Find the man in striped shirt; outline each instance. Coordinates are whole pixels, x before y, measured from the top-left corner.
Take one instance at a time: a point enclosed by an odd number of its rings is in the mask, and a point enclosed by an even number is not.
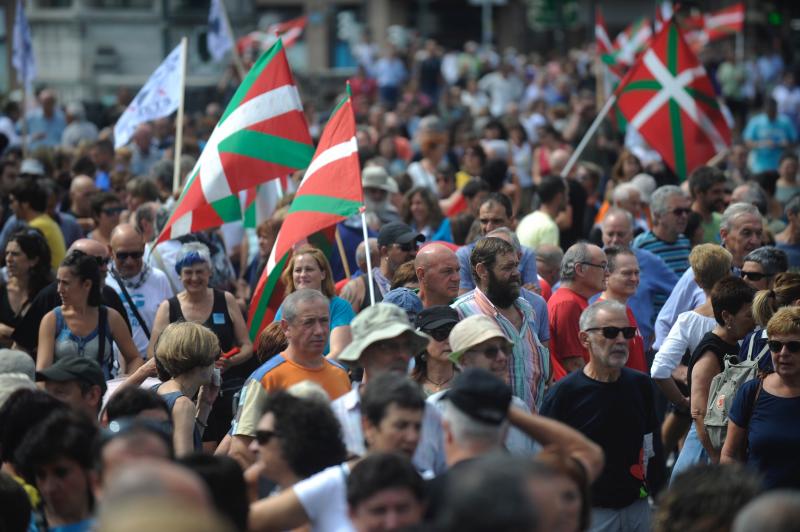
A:
[[[659,188],[652,194],[650,207],[653,218],[653,226],[651,230],[641,234],[635,238],[633,246],[649,251],[662,258],[669,268],[679,277],[689,268],[688,256],[691,250],[691,243],[684,234],[690,212],[690,199],[679,187],[672,185],[666,185]]]

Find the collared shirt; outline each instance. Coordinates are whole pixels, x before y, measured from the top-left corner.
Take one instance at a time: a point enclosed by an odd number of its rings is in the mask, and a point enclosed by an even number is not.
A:
[[[381,295],[385,295],[391,288],[391,280],[386,277],[382,272],[380,268],[376,266],[372,268],[373,278],[374,282],[376,283],[381,292]]]
[[[646,250],[634,247],[633,251],[638,261],[640,270],[640,282],[636,292],[627,302],[636,318],[640,331],[645,342],[645,352],[650,348],[654,340],[654,323],[658,311],[654,302],[659,296],[666,300],[674,288],[679,278],[665,263],[661,258]]]
[[[458,298],[452,305],[462,319],[471,315],[482,314],[494,319],[507,337],[513,343],[512,354],[509,366],[511,387],[514,395],[522,399],[533,412],[538,412],[544,397],[545,385],[550,373],[549,362],[549,352],[541,344],[536,332],[536,318],[535,311],[525,299],[518,297],[514,304],[515,309],[521,313],[523,320],[519,330],[503,315],[480,289],[476,288]]]
[[[412,462],[419,471],[431,471],[435,474],[440,474],[447,469],[444,452],[444,448],[440,414],[433,405],[426,404],[420,437]],[[366,449],[363,432],[360,405],[361,396],[358,383],[354,383],[352,390],[331,403],[331,407],[341,425],[344,442],[349,453],[362,456],[366,453]]]
[[[681,313],[691,310],[704,303],[706,299],[705,293],[696,283],[693,270],[690,267],[681,277],[659,313],[655,325],[655,336],[654,349],[659,349],[664,340],[667,336],[671,328]]]
[[[60,145],[63,132],[67,125],[64,115],[59,109],[54,109],[52,117],[47,118],[41,108],[34,110],[25,117],[27,124],[27,132],[29,139],[28,150],[34,150],[40,146],[52,147],[56,147]],[[40,134],[45,134],[40,138],[32,139]]]
[[[475,288],[470,261],[470,255],[476,244],[474,242],[459,248],[456,253],[459,262],[460,274],[460,289],[465,290],[471,290]],[[520,259],[519,270],[521,274],[521,281],[523,285],[532,283],[537,286],[539,285],[536,267],[536,257],[534,251],[523,246],[522,251],[522,255]]]

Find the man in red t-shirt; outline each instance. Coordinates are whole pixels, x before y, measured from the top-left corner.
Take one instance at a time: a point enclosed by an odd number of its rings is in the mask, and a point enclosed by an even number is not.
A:
[[[561,263],[561,286],[553,294],[548,302],[549,325],[551,334],[550,351],[554,379],[557,380],[574,370],[582,368],[589,359],[588,353],[578,338],[580,315],[588,305],[588,299],[606,288],[606,280],[608,276],[606,254],[597,246],[582,242],[573,245],[565,253]]]

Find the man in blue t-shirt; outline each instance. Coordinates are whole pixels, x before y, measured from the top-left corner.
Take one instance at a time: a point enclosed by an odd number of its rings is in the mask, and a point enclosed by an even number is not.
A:
[[[782,153],[798,141],[797,131],[789,118],[777,113],[777,104],[773,98],[768,98],[765,104],[764,112],[753,117],[749,120],[743,133],[743,137],[751,151],[749,164],[752,172],[756,173],[768,170],[777,170]]]

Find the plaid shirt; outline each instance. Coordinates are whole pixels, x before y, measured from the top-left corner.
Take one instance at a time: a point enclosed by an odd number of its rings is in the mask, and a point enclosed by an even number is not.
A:
[[[480,289],[476,288],[458,298],[452,305],[461,318],[476,314],[483,314],[495,320],[506,336],[513,344],[512,355],[509,365],[510,381],[513,394],[523,400],[532,412],[538,412],[544,397],[546,380],[550,372],[549,363],[549,352],[540,342],[536,332],[536,315],[529,303],[519,296],[513,305],[523,317],[521,329],[517,330],[513,324],[497,309]]]

